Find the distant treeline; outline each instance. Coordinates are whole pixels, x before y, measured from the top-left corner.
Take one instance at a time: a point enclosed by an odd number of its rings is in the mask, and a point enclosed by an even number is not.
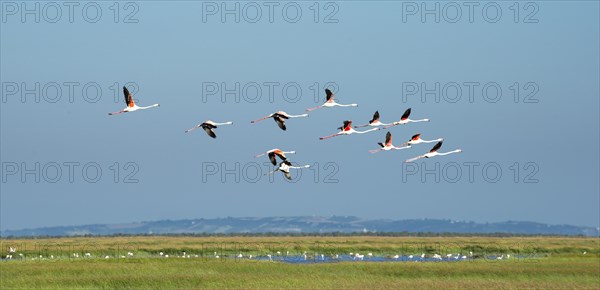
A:
[[[51,238],[98,237],[358,237],[362,236],[375,237],[570,237],[591,238],[582,234],[578,235],[542,234],[527,234],[505,233],[501,232],[495,233],[470,233],[448,232],[443,233],[425,232],[355,232],[351,233],[345,232],[315,233],[295,233],[273,232],[267,232],[263,233],[197,233],[143,234],[121,234],[119,233],[107,235],[95,235],[91,234],[81,235],[57,236],[47,235],[42,236],[38,235],[34,236],[10,236],[0,237],[3,239],[40,239]]]

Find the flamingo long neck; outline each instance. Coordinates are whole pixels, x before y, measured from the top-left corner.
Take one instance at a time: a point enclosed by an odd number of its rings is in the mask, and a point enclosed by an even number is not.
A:
[[[294,154],[297,152],[293,151],[283,151],[284,154]]]
[[[398,150],[410,148],[410,146],[402,146],[398,147],[392,146],[392,149]]]
[[[458,153],[462,151],[458,149],[456,150],[455,150],[443,153],[438,153],[436,154],[442,156],[445,155],[451,154],[454,153]]]
[[[213,124],[217,126],[224,125],[230,125],[234,123],[230,121],[229,122],[219,123],[215,123]]]
[[[355,133],[360,134],[368,133],[369,132],[379,130],[379,128],[371,128],[373,129],[369,129],[364,131],[357,131],[353,130]]]
[[[308,114],[302,114],[300,115],[289,115],[286,117],[292,118],[307,117],[308,117]]]
[[[424,143],[431,143],[443,141],[443,139],[441,138],[433,140],[422,140],[421,138],[421,142]]]
[[[309,165],[305,165],[301,166],[289,166],[289,168],[293,169],[297,169],[308,168],[311,166]]]
[[[335,103],[336,106],[343,107],[356,107],[359,105],[355,104],[343,104]]]
[[[427,119],[423,119],[415,120],[407,119],[407,123],[410,122],[428,122],[431,120]]]
[[[149,106],[143,107],[138,107],[138,109],[146,109],[150,108],[157,107],[160,105],[158,104],[154,104]]]

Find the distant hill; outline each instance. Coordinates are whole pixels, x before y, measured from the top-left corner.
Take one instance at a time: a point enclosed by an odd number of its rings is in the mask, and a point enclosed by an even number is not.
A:
[[[600,236],[600,229],[596,228],[567,225],[551,225],[539,223],[519,221],[512,221],[492,223],[481,223],[434,219],[393,220],[387,219],[363,219],[356,217],[348,216],[314,217],[301,216],[299,217],[229,218],[181,220],[165,220],[133,223],[115,224],[103,224],[38,228],[32,229],[12,230],[0,231],[1,237],[43,236],[121,235],[156,234],[250,234],[281,233],[304,234],[335,233],[435,233],[484,234],[493,234],[497,233],[523,235],[567,235]]]

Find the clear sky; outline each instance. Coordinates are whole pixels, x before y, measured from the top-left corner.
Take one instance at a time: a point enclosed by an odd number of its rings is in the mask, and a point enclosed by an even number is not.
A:
[[[148,1],[113,6],[113,2],[95,2],[98,6],[54,6],[41,2],[2,2],[0,68],[2,85],[1,122],[1,154],[2,168],[0,228],[7,229],[46,226],[234,216],[353,215],[368,218],[443,218],[479,221],[527,220],[555,224],[599,226],[599,131],[599,34],[599,5],[597,1],[545,1],[513,6],[513,1],[471,7],[461,2],[439,2],[439,23],[435,14],[423,14],[423,9],[435,9],[435,3],[379,1],[301,2],[271,4],[262,2],[224,2]],[[406,150],[370,154],[388,130],[319,141],[318,137],[334,133],[345,119],[364,124],[378,109],[383,122],[396,121],[409,106],[414,119],[428,118],[432,121],[390,128],[397,146],[419,132],[424,139],[445,138],[441,152],[462,148],[463,153],[433,158],[406,165],[402,161],[427,152],[433,144],[420,144]],[[285,133],[271,120],[251,125],[249,121],[281,109],[295,115],[324,101],[323,87],[330,81],[340,103],[358,103],[360,107],[316,110],[306,119],[291,119]],[[266,158],[254,159],[254,155],[273,148],[298,151],[289,158],[297,164],[312,164],[314,168],[293,172],[296,182],[286,182],[279,173],[272,181],[267,175]],[[107,113],[124,108],[120,86],[132,81],[139,106],[161,103],[160,108],[108,117]],[[209,118],[217,122],[233,121],[235,125],[219,127],[214,141],[200,130],[187,134],[183,131]],[[233,14],[224,14],[222,9],[233,9],[239,3],[239,23]],[[234,88],[238,82],[241,90],[221,96],[221,90]],[[23,8],[36,11],[35,3],[40,3],[39,15],[23,13]],[[226,86],[213,94],[214,84]],[[422,89],[434,90],[422,97]],[[303,92],[295,98],[298,86]],[[269,85],[274,87],[271,101]]]

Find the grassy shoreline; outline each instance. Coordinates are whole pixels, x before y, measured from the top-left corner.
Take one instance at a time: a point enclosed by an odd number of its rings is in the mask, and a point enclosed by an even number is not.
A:
[[[0,289],[42,288],[51,289],[151,289],[178,288],[407,288],[491,288],[598,289],[600,285],[600,255],[598,238],[548,237],[522,237],[502,238],[480,237],[235,237],[95,237],[85,238],[0,240],[3,256],[10,245],[16,245],[27,251],[25,260],[0,262]],[[406,254],[422,250],[440,253],[445,250],[455,253],[468,249],[499,253],[518,253],[529,248],[539,254],[535,258],[502,260],[479,259],[457,262],[343,262],[296,264],[262,260],[232,259],[237,252],[262,254],[289,251],[295,254],[307,251],[311,253],[325,253],[372,252],[376,255],[387,255],[404,250]],[[98,253],[111,253],[118,249],[120,255],[132,250],[135,257],[103,259]],[[95,259],[72,259],[72,250],[82,251],[86,249],[95,254]],[[176,258],[183,250],[192,255],[199,254],[199,258]],[[213,259],[215,249],[231,259]],[[160,251],[173,255],[167,259],[157,256]],[[65,253],[61,258],[50,259],[49,255]],[[44,259],[30,260],[41,253]]]

